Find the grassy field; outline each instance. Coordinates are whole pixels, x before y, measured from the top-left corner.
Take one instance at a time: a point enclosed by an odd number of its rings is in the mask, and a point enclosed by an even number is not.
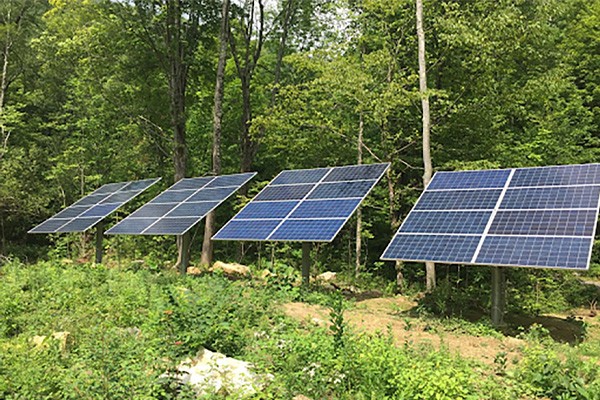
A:
[[[110,268],[66,260],[25,265],[15,261],[3,264],[0,270],[0,399],[193,399],[191,391],[158,377],[203,347],[254,363],[258,372],[269,372],[275,378],[255,399],[290,399],[298,395],[319,399],[600,399],[599,357],[600,353],[600,327],[588,310],[572,310],[567,314],[541,315],[534,318],[512,317],[512,328],[503,332],[492,329],[485,318],[472,322],[465,318],[441,318],[421,310],[413,298],[399,296],[391,297],[352,298],[315,288],[305,291],[294,286],[294,275],[272,276],[267,280],[249,278],[232,281],[222,275],[210,273],[181,277],[169,271],[150,271],[137,263],[134,268]],[[213,398],[233,398],[231,393],[220,393]]]

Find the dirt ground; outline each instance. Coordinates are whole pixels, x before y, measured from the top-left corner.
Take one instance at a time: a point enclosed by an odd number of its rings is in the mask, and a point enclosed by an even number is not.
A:
[[[375,298],[358,301],[355,307],[345,311],[344,315],[346,320],[353,331],[358,333],[363,332],[373,333],[378,332],[386,332],[389,328],[397,344],[403,344],[407,342],[417,345],[429,345],[439,349],[442,345],[447,348],[453,353],[491,365],[500,351],[506,353],[507,361],[519,358],[520,353],[519,348],[525,345],[523,341],[515,338],[507,337],[502,340],[491,337],[480,337],[450,332],[434,331],[425,323],[415,318],[404,317],[401,313],[415,306],[414,303],[402,297],[394,298]],[[303,323],[317,325],[329,325],[329,310],[322,306],[296,302],[283,304],[283,311],[289,316]]]

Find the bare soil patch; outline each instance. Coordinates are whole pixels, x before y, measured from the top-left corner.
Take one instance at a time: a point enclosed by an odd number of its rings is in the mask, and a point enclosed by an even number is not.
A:
[[[500,352],[505,353],[509,362],[520,357],[520,348],[525,344],[522,340],[509,337],[502,339],[492,337],[478,336],[441,331],[435,331],[425,322],[419,319],[405,316],[400,313],[414,307],[415,303],[403,297],[399,296],[392,298],[375,298],[358,301],[353,309],[346,310],[344,314],[346,320],[353,331],[359,333],[391,332],[397,345],[409,344],[431,346],[437,349],[443,346],[451,352],[466,358],[477,360],[489,365],[493,364],[496,357]],[[283,304],[283,311],[289,316],[305,324],[329,325],[329,310],[322,306],[296,302]]]

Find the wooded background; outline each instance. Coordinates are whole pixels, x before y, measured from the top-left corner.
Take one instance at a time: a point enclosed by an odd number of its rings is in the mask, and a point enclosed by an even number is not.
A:
[[[364,205],[359,263],[368,271],[392,275],[395,266],[378,262],[379,256],[423,188],[422,112],[419,88],[415,0],[255,0],[224,2],[205,0],[48,0],[3,0],[0,5],[1,76],[0,93],[0,254],[36,258],[49,242],[54,250],[61,248],[66,238],[27,235],[25,231],[104,183],[162,176],[162,189],[181,177],[255,170],[260,173],[237,199],[220,208],[215,217],[219,228],[236,210],[281,170],[355,164],[361,147],[363,163],[391,161],[393,167]],[[441,170],[514,167],[596,162],[600,160],[600,0],[485,0],[455,1],[427,0],[424,5],[424,28],[428,84],[426,91],[431,110],[431,151],[434,169]],[[333,244],[315,248],[317,261],[332,268],[354,268],[356,223],[349,223]],[[173,238],[121,237],[108,239],[108,248],[132,259],[148,253],[174,255]],[[251,244],[244,247],[245,261],[255,262],[259,256],[299,258],[299,248],[282,244]],[[242,259],[237,244],[220,242],[215,247],[217,259]],[[199,260],[203,223],[192,234],[193,260]],[[215,133],[220,136],[220,152],[212,146]],[[221,69],[223,81],[219,90],[214,87]],[[124,207],[130,212],[144,200]]]

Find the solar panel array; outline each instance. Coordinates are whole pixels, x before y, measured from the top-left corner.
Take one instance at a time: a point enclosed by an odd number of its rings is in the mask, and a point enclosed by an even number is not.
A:
[[[480,171],[438,172],[411,211],[384,253],[381,259],[506,266],[523,266],[574,269],[588,269],[596,227],[600,197],[600,164],[577,165]]]
[[[89,195],[81,199],[75,203],[29,231],[28,233],[82,232],[91,228],[107,216],[148,188],[161,179],[159,178],[127,182],[113,183],[104,185]]]
[[[289,241],[331,242],[356,209],[389,167],[389,163],[350,166],[302,170],[284,170],[272,181],[249,203],[214,236],[213,240]]]
[[[121,221],[106,232],[108,234],[155,235],[182,235],[195,225],[210,212],[256,175],[256,172],[208,177],[190,178],[182,179],[126,218]]]

